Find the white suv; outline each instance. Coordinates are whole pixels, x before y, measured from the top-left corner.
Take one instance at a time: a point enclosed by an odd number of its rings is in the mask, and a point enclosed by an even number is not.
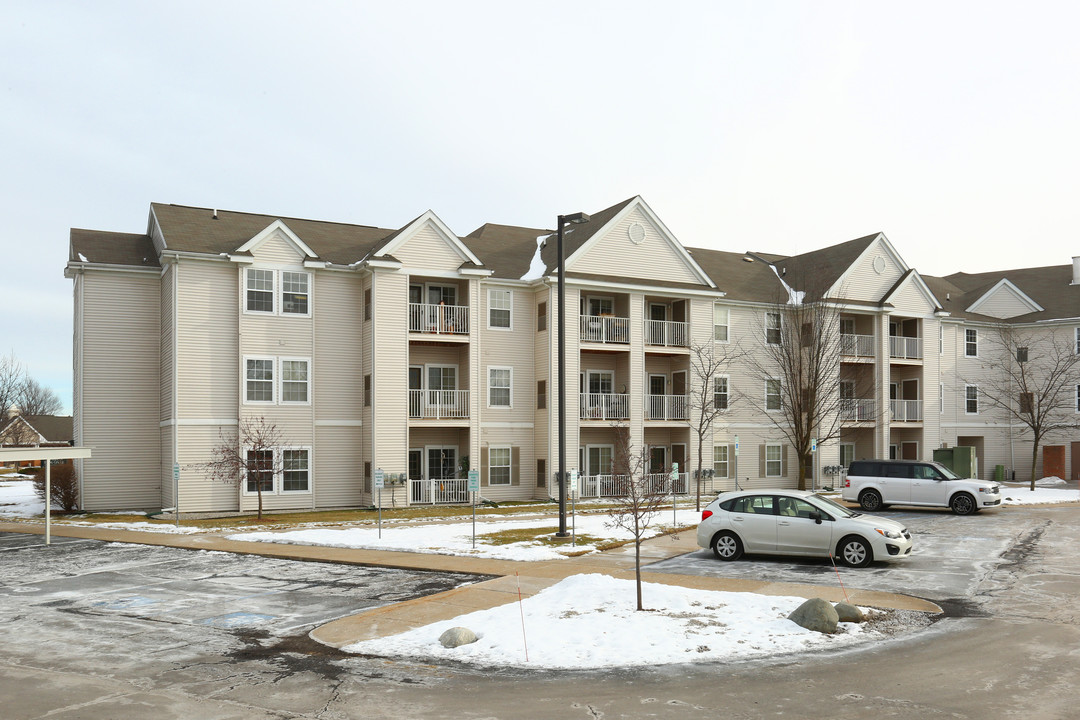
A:
[[[938,462],[894,460],[862,460],[851,462],[842,492],[844,501],[858,502],[863,509],[869,512],[880,510],[892,504],[943,507],[950,507],[957,515],[967,515],[986,507],[998,506],[1002,502],[998,484],[974,479],[964,479]]]

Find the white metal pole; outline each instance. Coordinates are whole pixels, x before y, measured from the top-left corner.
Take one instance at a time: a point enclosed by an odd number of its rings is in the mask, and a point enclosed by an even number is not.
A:
[[[45,521],[46,529],[45,536],[47,545],[51,544],[51,460],[47,459],[43,461],[45,466]]]

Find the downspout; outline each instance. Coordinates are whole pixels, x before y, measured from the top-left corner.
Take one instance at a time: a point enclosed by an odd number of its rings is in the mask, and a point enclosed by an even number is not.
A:
[[[371,422],[371,443],[369,459],[371,472],[372,485],[370,490],[372,505],[375,506],[375,491],[373,481],[375,465],[376,429],[377,429],[375,392],[376,384],[375,366],[376,350],[376,325],[377,321],[376,304],[376,273],[370,269],[371,275],[370,287],[371,291],[371,318],[370,333],[371,351],[370,356],[371,360],[370,373],[371,380],[370,385],[370,399],[365,397],[365,402],[369,403]],[[366,474],[363,482],[367,485],[368,478]]]
[[[309,361],[308,374],[311,432],[311,443],[308,461],[309,487],[311,498],[311,510],[314,511],[316,507],[315,482],[315,465],[316,429],[315,414],[316,410],[315,395],[315,357],[316,345],[314,295],[314,283],[315,275],[313,271],[309,276],[308,297],[308,306],[310,326],[310,343],[311,353]]]
[[[178,414],[179,376],[178,370],[179,362],[178,352],[179,348],[178,337],[178,288],[180,280],[180,258],[176,257],[174,267],[174,274],[172,286],[172,331],[173,353],[172,412],[173,426],[172,430],[173,440],[173,453],[174,463],[179,464],[178,434],[179,422]],[[173,504],[177,518],[180,512],[179,497],[180,491],[178,482]]]

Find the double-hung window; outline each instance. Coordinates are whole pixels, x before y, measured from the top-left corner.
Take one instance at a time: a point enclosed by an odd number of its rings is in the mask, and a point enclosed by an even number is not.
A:
[[[310,451],[305,448],[287,448],[282,450],[282,482],[281,489],[282,493],[299,492],[308,492],[310,488],[310,468],[309,459]]]
[[[310,493],[310,463],[311,449],[307,447],[272,447],[274,448],[248,449],[244,452],[247,475],[244,486],[245,494],[271,494]]]
[[[500,289],[489,289],[488,293],[489,309],[489,328],[510,329],[511,325],[512,297],[512,291]]]
[[[765,316],[765,335],[767,344],[780,344],[782,336],[782,318],[780,313],[776,312],[767,312]]]
[[[965,412],[968,414],[978,414],[979,411],[978,386],[974,385],[965,385]]]
[[[282,291],[281,295],[282,299],[281,307],[282,313],[291,314],[307,315],[309,307],[309,274],[305,272],[292,272],[282,271],[281,276]]]
[[[310,404],[310,359],[302,358],[244,357],[244,378],[243,395],[245,404]]]
[[[489,367],[488,402],[488,407],[504,407],[508,408],[512,406],[512,368],[506,367]]]
[[[309,361],[299,359],[281,359],[281,403],[308,403],[310,399],[309,388]]]
[[[254,450],[250,449],[246,451],[246,461],[247,477],[245,487],[245,491],[252,494],[259,493],[274,493],[275,459],[275,451],[271,449]]]
[[[254,268],[248,268],[245,273],[246,311],[256,313],[274,313],[274,271]]]
[[[275,362],[274,358],[245,358],[245,403],[274,403],[274,387],[275,383],[274,370]]]
[[[777,379],[769,379],[765,381],[765,409],[768,411],[777,411],[782,410],[781,381]]]
[[[978,357],[978,329],[965,329],[965,357]]]
[[[765,463],[766,477],[782,477],[782,445],[778,443],[771,443],[765,445]]]
[[[719,376],[714,378],[713,389],[713,397],[715,409],[722,410],[728,409],[729,403],[729,378],[726,376]]]
[[[719,342],[728,342],[729,338],[729,309],[719,305],[714,305],[714,341]]]
[[[728,445],[715,445],[714,450],[713,470],[715,478],[728,478]]]
[[[244,274],[245,297],[244,306],[246,313],[292,315],[310,316],[310,296],[311,276],[308,272],[276,270],[257,268],[246,268]]]
[[[512,453],[510,447],[490,447],[488,454],[489,461],[488,476],[488,484],[492,486],[501,486],[511,485],[511,457]]]

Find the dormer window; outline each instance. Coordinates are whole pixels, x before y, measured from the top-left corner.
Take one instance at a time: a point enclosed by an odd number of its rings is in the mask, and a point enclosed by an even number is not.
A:
[[[257,268],[246,268],[244,275],[244,302],[245,312],[255,314],[306,316],[310,315],[310,296],[311,274],[306,272],[277,270]]]

